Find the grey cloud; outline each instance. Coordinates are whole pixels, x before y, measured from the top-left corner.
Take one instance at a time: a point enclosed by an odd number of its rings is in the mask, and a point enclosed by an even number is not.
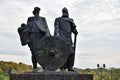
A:
[[[5,38],[11,39],[15,39],[16,38],[16,34],[18,33],[11,33],[7,32],[9,33],[5,32],[0,32],[0,37]]]
[[[82,1],[76,1],[74,5],[75,8],[74,11],[73,11],[76,16],[74,16],[78,18],[76,19],[78,19],[82,22],[86,23],[88,22],[101,21],[112,18],[115,18],[119,16],[119,13],[118,12],[120,11],[119,7],[120,8],[119,4],[120,2],[119,0],[106,0],[108,1],[104,0],[100,1],[102,0],[86,0],[84,1],[80,2]],[[79,15],[79,19],[78,17],[77,15]],[[79,7],[79,11],[78,9]]]
[[[0,49],[0,54],[7,55],[16,55],[16,57],[19,56],[25,56],[29,54],[25,51],[21,51],[14,49],[9,48],[11,49],[4,48],[6,49]]]
[[[100,46],[103,47],[101,46],[106,47],[104,46],[108,47],[112,46],[116,47],[120,47],[120,40],[115,40],[117,39],[113,40],[107,40],[103,39],[99,39],[97,40],[93,40],[85,41],[81,41],[79,47],[96,47]]]

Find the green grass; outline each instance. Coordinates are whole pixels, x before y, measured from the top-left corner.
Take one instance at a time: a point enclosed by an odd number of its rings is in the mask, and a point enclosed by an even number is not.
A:
[[[4,73],[0,73],[0,80],[9,80],[9,76],[5,76]]]

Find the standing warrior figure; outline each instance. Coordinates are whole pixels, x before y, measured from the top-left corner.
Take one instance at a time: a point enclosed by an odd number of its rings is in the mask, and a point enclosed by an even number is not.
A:
[[[64,40],[65,40],[67,44],[68,44],[70,48],[69,53],[70,51],[70,54],[67,61],[60,69],[63,70],[68,69],[68,71],[75,71],[73,70],[74,62],[75,53],[74,49],[75,45],[73,48],[72,39],[71,37],[72,31],[76,36],[78,33],[76,29],[76,26],[72,18],[69,18],[69,16],[67,8],[64,7],[62,10],[62,16],[58,18],[55,19],[54,27],[55,26],[54,36],[60,37]]]
[[[29,42],[27,43],[30,48],[32,56],[31,58],[32,60],[33,68],[33,72],[36,72],[37,70],[37,61],[35,55],[36,54],[35,50],[38,43],[42,38],[46,36],[50,36],[50,34],[47,24],[46,19],[43,17],[39,16],[39,13],[41,9],[39,7],[35,7],[33,11],[33,15],[35,16],[29,17],[28,16],[27,25],[23,24],[22,25],[22,26],[18,29],[18,30],[21,40],[22,45],[26,45],[26,42]],[[25,34],[26,29],[27,30],[26,35],[23,35],[23,31]],[[23,30],[23,29],[19,29],[21,28],[26,28]],[[23,25],[27,27],[22,27]],[[26,37],[29,39],[24,38]],[[25,41],[26,40],[28,41]]]
[[[46,19],[43,17],[39,16],[39,11],[42,10],[38,7],[35,7],[33,11],[33,15],[35,15],[33,17],[29,17],[27,21],[27,25],[29,34],[30,43],[28,45],[30,48],[32,55],[33,70],[34,71],[38,70],[37,69],[37,61],[35,55],[35,49],[37,44],[40,39],[46,36],[50,36],[50,34],[47,24]]]

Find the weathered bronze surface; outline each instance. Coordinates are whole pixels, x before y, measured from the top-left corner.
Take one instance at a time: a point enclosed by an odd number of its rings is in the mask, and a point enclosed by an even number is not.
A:
[[[54,32],[54,36],[59,36],[65,40],[67,44],[71,47],[68,51],[70,54],[67,61],[67,62],[59,69],[64,70],[68,69],[68,71],[75,71],[73,70],[75,55],[76,41],[76,40],[78,32],[77,31],[76,26],[73,19],[69,17],[68,9],[65,7],[62,9],[62,16],[61,17],[57,17],[55,20],[54,24],[55,28]],[[75,36],[74,41],[74,47],[73,45],[72,36],[72,32]]]
[[[54,71],[59,68],[63,71],[64,70],[68,69],[68,71],[75,71],[73,70],[74,62],[75,53],[76,41],[76,37],[78,33],[76,27],[76,26],[73,19],[69,17],[68,9],[64,7],[62,10],[62,16],[55,19],[54,25],[55,29],[54,32],[54,36],[51,36],[47,23],[46,18],[44,17],[39,16],[39,14],[41,10],[39,7],[35,7],[33,11],[33,16],[29,17],[28,16],[27,24],[23,23],[19,29],[18,30],[20,36],[21,42],[21,43],[23,46],[28,45],[30,49],[32,55],[31,60],[32,60],[33,68],[32,72],[36,72],[38,71],[37,67],[37,63],[38,63],[42,66],[43,70]],[[75,36],[74,41],[74,47],[73,45],[72,36],[72,32]]]
[[[37,61],[43,68],[44,69],[51,71],[54,71],[59,68],[63,65],[64,65],[64,64],[68,58],[69,54],[70,47],[66,44],[66,42],[59,37],[55,37],[51,36],[52,37],[47,37],[39,41],[36,49],[36,55]]]

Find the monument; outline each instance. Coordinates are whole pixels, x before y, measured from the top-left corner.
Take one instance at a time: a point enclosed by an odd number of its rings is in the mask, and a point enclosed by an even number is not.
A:
[[[78,32],[77,31],[76,26],[72,18],[69,18],[69,15],[68,10],[65,6],[62,10],[62,16],[55,19],[54,25],[55,29],[54,32],[54,36],[51,36],[45,17],[38,16],[41,9],[39,7],[35,7],[33,11],[33,17],[29,17],[27,21],[27,24],[23,23],[22,22],[21,27],[18,28],[18,32],[20,37],[21,43],[23,46],[28,45],[30,49],[32,56],[33,69],[31,72],[27,72],[16,74],[11,74],[10,76],[10,80],[93,80],[93,75],[91,74],[80,74],[73,70],[74,63],[75,53],[76,44],[76,40]],[[43,72],[39,72],[37,68],[37,62],[43,68]],[[74,45],[71,36],[72,32],[75,36],[74,37]],[[56,72],[57,69],[60,69],[60,72]]]

